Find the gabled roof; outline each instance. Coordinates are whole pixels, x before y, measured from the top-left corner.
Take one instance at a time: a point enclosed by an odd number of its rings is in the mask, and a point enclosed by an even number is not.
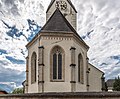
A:
[[[76,33],[76,32],[69,22],[67,20],[63,15],[58,8],[57,8],[53,14],[43,27],[41,30],[41,32],[47,31],[49,32],[53,31],[51,32],[72,32]]]
[[[6,94],[8,93],[4,90],[0,89],[0,92],[4,92],[2,93]]]
[[[90,63],[89,64],[90,66],[104,74],[105,73]]]
[[[79,36],[80,41],[85,44],[85,47],[86,45],[88,49],[89,47],[82,39],[78,34],[76,31],[67,20],[63,15],[59,9],[57,8],[53,14],[46,23],[43,27],[40,32],[44,32],[42,33],[47,32],[51,32],[51,33],[55,32],[60,33],[61,32],[70,33],[71,32],[75,34],[75,36],[76,34],[78,38]]]
[[[71,25],[60,11],[57,7],[57,9],[55,11],[46,23],[42,28],[39,33],[46,33],[44,32],[51,33],[71,33],[75,34],[86,47],[86,48],[90,48],[89,47],[82,39],[78,34],[76,31]],[[38,34],[32,39],[33,40],[29,42],[26,46],[27,46],[40,34]]]
[[[77,14],[77,12],[74,6],[71,1],[72,0],[67,0],[68,2],[74,10],[76,12]],[[46,12],[47,13],[52,5],[55,1],[56,0],[51,0],[51,1]]]

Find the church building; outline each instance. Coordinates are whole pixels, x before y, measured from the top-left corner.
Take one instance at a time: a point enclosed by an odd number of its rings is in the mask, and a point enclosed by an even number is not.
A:
[[[103,91],[104,83],[104,73],[89,63],[89,58],[87,57],[87,53],[89,49],[89,47],[82,39],[77,32],[77,11],[71,1],[72,0],[51,0],[50,4],[46,12],[46,22],[45,24],[40,31],[26,46],[28,50],[28,56],[26,59],[26,74],[25,89],[25,93],[33,93],[54,92],[80,92],[99,91]]]

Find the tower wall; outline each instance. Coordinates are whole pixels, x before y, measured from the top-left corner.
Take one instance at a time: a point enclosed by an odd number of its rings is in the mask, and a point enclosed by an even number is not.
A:
[[[60,10],[65,17],[68,21],[73,27],[76,31],[77,27],[77,15],[73,8],[71,6],[67,1],[68,0],[62,0],[65,1],[67,4],[67,9],[65,10],[61,10],[60,8]],[[50,8],[46,14],[46,20],[47,22],[56,9],[56,1],[58,0],[55,0],[55,1]]]

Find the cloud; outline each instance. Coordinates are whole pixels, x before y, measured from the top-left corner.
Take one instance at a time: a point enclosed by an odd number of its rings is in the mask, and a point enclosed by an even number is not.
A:
[[[25,78],[25,71],[22,72],[18,70],[16,70],[9,68],[5,68],[2,66],[0,66],[0,82],[15,82],[19,84],[20,84],[21,80],[24,80]],[[6,78],[6,79],[5,80],[5,78]],[[20,78],[20,79],[19,80],[19,78]]]
[[[4,2],[5,5],[8,6],[14,5],[15,0],[2,0],[0,1]]]
[[[14,4],[10,10],[13,15],[20,15],[18,10],[17,5]]]
[[[0,2],[0,7],[1,9],[2,5]]]
[[[24,3],[25,0],[19,0],[19,2]]]
[[[41,0],[37,1],[37,2],[33,0],[35,3],[34,5],[28,0],[25,1],[23,0],[20,2],[17,0],[0,0],[1,7],[0,12],[0,34],[0,82],[3,82],[1,83],[0,84],[0,89],[1,87],[4,89],[8,91],[10,91],[15,87],[21,86],[22,82],[25,80],[25,58],[27,53],[26,50],[25,45],[28,43],[27,39],[29,40],[34,37],[32,35],[36,33],[40,30],[41,26],[40,28],[38,24],[40,22],[40,24],[43,23],[43,15],[44,6],[41,4]],[[37,20],[37,21],[32,20],[33,19]],[[29,22],[28,21],[27,19],[29,19]],[[14,84],[14,86],[13,87],[13,82]],[[30,23],[29,23],[30,21],[32,22]],[[38,21],[38,20],[39,18],[39,22]],[[19,17],[18,15],[19,13]],[[5,46],[6,45],[8,46]]]
[[[118,76],[119,76],[120,72],[118,71],[120,71],[120,67],[114,67],[116,68],[112,68],[112,69],[107,71],[108,73],[106,76],[107,80],[109,77],[114,78]]]
[[[17,15],[21,15],[19,13],[18,5],[16,3],[17,0],[2,0],[1,7],[2,5],[2,7],[1,11],[4,12],[5,15],[6,13],[10,15],[11,14],[15,16]]]
[[[89,52],[88,50],[88,55],[90,59],[90,62],[105,72],[107,79],[110,78],[114,78],[117,76],[118,76],[120,70],[119,68],[120,64],[119,54],[120,54],[120,50],[118,50],[120,45],[120,23],[120,15],[119,17],[120,11],[120,4],[119,0],[80,0],[72,0],[74,3],[78,12],[78,32],[79,34],[90,47]],[[113,59],[117,57],[118,59]]]
[[[25,64],[25,61],[24,60],[16,59],[10,56],[6,56],[6,59],[10,60],[13,64]]]
[[[4,88],[2,87],[6,88],[3,90],[10,91],[16,87],[17,86],[21,86],[23,81],[25,80],[25,74],[24,70],[23,72],[16,70],[8,68],[4,68],[3,66],[0,66],[0,87]]]

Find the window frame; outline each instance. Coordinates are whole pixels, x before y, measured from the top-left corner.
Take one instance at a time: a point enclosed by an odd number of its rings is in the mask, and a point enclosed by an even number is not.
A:
[[[50,54],[50,81],[53,82],[64,82],[65,76],[65,72],[64,74],[65,70],[64,68],[65,68],[64,64],[65,66],[65,54],[63,49],[59,46],[54,46],[51,51]],[[62,69],[61,73],[62,71],[62,77],[61,75],[62,79],[58,79],[58,77],[59,76],[58,73],[58,61],[57,59],[57,73],[56,77],[57,77],[56,79],[53,79],[53,56],[56,52],[58,49],[58,51],[57,55],[58,53],[57,58],[58,59],[58,56],[60,53],[62,56]]]
[[[33,52],[31,58],[31,84],[33,84],[37,82],[37,73],[36,75],[37,71],[37,56],[36,52]],[[33,65],[34,63],[34,67]]]
[[[83,57],[81,53],[79,53],[78,56],[78,82],[82,84],[84,84],[84,64]]]

